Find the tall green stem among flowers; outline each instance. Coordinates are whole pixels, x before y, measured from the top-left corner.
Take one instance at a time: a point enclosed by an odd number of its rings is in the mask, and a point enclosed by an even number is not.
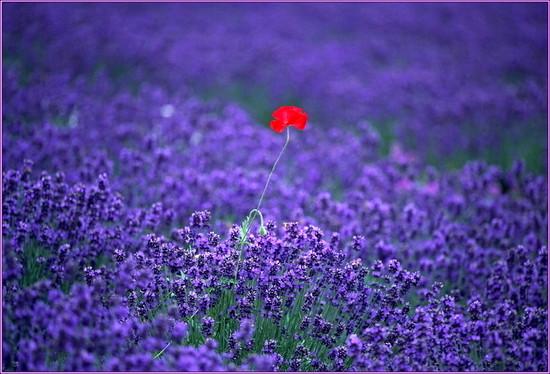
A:
[[[270,122],[270,126],[275,132],[282,133],[286,128],[286,140],[271,169],[256,207],[250,211],[240,228],[240,236],[239,245],[240,249],[239,258],[235,274],[235,279],[237,278],[238,270],[241,260],[243,247],[246,243],[251,226],[258,215],[260,219],[259,235],[266,235],[263,216],[260,210],[261,206],[270,182],[276,168],[280,160],[290,141],[290,125],[300,130],[305,130],[307,119],[307,114],[301,108],[290,106],[285,106],[277,109],[272,115],[275,118]]]
[[[289,143],[290,139],[290,128],[287,127],[286,132],[286,140],[282,148],[271,169],[261,194],[256,208],[251,210],[247,218],[243,223],[243,227],[241,227],[241,240],[245,240],[249,232],[251,225],[256,217],[256,216],[260,216],[260,227],[259,232],[261,235],[265,234],[265,229],[263,217],[260,210],[261,205],[273,174],[285,150]]]

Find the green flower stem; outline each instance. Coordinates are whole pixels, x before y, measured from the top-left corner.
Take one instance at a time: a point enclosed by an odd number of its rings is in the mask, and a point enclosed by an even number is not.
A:
[[[254,209],[249,212],[249,216],[252,215],[249,222],[249,229],[257,214],[258,216],[259,214],[260,222],[260,227],[263,227],[264,225],[263,215],[261,213],[258,209]]]
[[[161,351],[154,355],[153,359],[158,359],[171,344],[171,340]]]
[[[256,208],[251,210],[245,220],[241,226],[241,236],[239,244],[239,257],[235,273],[235,281],[237,280],[238,270],[242,257],[242,252],[244,244],[246,244],[247,238],[251,227],[257,215],[260,217],[260,234],[265,230],[263,217],[261,213],[260,208],[262,203],[271,179],[278,164],[283,154],[289,143],[290,139],[290,129],[291,128],[287,127],[286,132],[286,140],[271,169],[261,194]]]
[[[262,193],[259,200],[256,210],[259,211],[262,202],[272,176],[278,163],[282,156],[290,140],[290,127],[287,127],[286,132],[286,140],[283,147],[278,156],[272,167]]]

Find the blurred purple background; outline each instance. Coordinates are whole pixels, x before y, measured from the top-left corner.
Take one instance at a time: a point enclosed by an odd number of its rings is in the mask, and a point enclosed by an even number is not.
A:
[[[236,101],[254,115],[256,120],[266,124],[274,107],[285,104],[303,105],[316,127],[354,127],[358,121],[369,120],[382,135],[386,154],[390,143],[397,141],[434,165],[460,167],[467,159],[480,158],[507,167],[517,158],[523,158],[531,170],[546,171],[547,69],[547,14],[545,4],[364,4],[66,4],[6,4],[4,21],[4,69],[29,79],[53,75],[92,77],[102,71],[111,79],[134,89],[148,82],[160,85],[177,94]]]

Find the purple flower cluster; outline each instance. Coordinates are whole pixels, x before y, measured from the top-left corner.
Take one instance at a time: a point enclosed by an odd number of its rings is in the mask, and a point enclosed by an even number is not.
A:
[[[347,245],[338,241],[335,233],[326,241],[320,228],[288,223],[280,230],[271,222],[266,236],[250,236],[241,265],[237,267],[239,244],[236,226],[223,239],[210,230],[210,212],[195,212],[183,228],[173,229],[169,235],[151,234],[149,222],[155,219],[155,209],[137,211],[126,206],[101,175],[95,185],[68,185],[59,174],[54,179],[46,173],[34,178],[28,162],[25,169],[8,171],[4,176],[4,361],[7,369],[30,370],[201,370],[263,368],[293,370],[544,370],[546,361],[546,325],[547,251],[545,245],[534,251],[520,244],[507,251],[506,257],[489,264],[483,288],[450,290],[448,295],[441,294],[442,283],[431,283],[418,273],[405,270],[397,260],[377,261],[369,268],[359,259],[352,259]],[[466,305],[456,302],[464,299],[460,292],[470,294]],[[348,243],[351,248],[360,246],[356,237]]]
[[[439,170],[421,161],[418,154],[394,144],[384,157],[385,136],[374,123],[392,114],[400,135],[441,138],[444,148],[451,138],[460,149],[484,142],[483,132],[517,131],[511,122],[535,118],[546,111],[539,57],[541,37],[536,6],[416,6],[307,4],[258,6],[167,5],[154,11],[147,6],[114,6],[9,5],[4,27],[8,59],[4,67],[2,211],[3,245],[3,370],[146,370],[411,371],[546,371],[547,367],[547,224],[547,176],[532,174],[521,160],[506,169],[473,159],[457,170]],[[317,114],[303,133],[295,134],[272,180],[262,206],[266,235],[260,235],[253,226],[247,241],[241,241],[239,224],[257,201],[282,138],[259,126],[242,107],[222,100],[205,102],[193,96],[187,82],[213,86],[245,76],[277,94],[297,91]],[[326,30],[341,39],[304,47],[304,39],[327,38]],[[476,137],[461,131],[465,122],[477,125]],[[495,57],[479,62],[480,53],[490,45]],[[511,88],[495,78],[505,77],[517,80]],[[237,48],[246,36],[250,49]],[[269,66],[286,78],[274,79]],[[103,15],[100,23],[90,17],[98,11]],[[356,39],[367,30],[373,37]],[[155,30],[155,39],[142,30]],[[226,18],[219,26],[213,20]]]

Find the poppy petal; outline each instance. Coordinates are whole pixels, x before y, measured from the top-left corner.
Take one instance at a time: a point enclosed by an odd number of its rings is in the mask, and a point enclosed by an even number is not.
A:
[[[287,126],[281,121],[277,119],[270,121],[270,127],[276,132],[280,133],[284,131],[284,130]]]
[[[282,106],[284,107],[280,107],[273,112],[272,115],[274,118],[283,122],[286,122],[288,119],[288,106]]]
[[[304,130],[306,126],[307,119],[307,115],[304,113],[298,113],[294,115],[292,120],[291,125],[300,130]]]
[[[272,114],[275,119],[271,124],[272,129],[277,132],[281,132],[288,126],[292,126],[300,130],[304,130],[305,129],[308,117],[306,112],[301,108],[293,106],[283,106],[276,109]]]

